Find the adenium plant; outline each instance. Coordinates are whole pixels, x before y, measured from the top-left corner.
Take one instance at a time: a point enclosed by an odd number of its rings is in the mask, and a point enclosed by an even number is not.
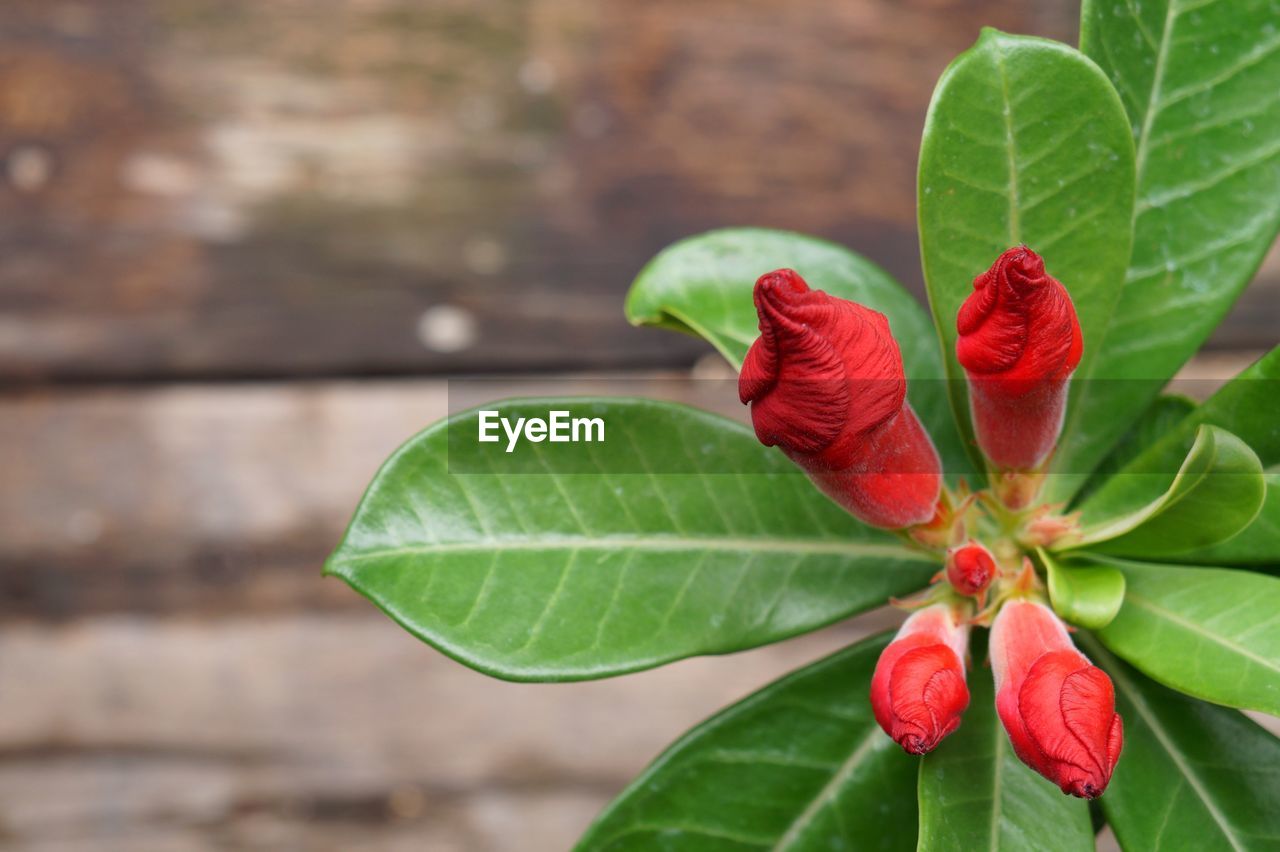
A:
[[[701,654],[719,654],[775,642],[891,602],[909,613],[897,633],[871,637],[772,683],[682,736],[600,815],[581,840],[581,849],[1091,849],[1104,823],[1125,849],[1264,849],[1280,844],[1280,742],[1241,710],[1280,715],[1280,347],[1197,404],[1160,391],[1195,352],[1252,276],[1280,227],[1280,11],[1273,2],[1084,2],[1080,48],[988,30],[943,73],[925,121],[917,188],[922,262],[934,323],[884,271],[842,247],[794,234],[756,229],[716,231],[669,247],[640,272],[625,304],[630,321],[701,335],[739,369],[738,392],[754,428],[684,406],[635,398],[519,399],[485,406],[515,419],[560,410],[602,422],[603,443],[501,445],[476,440],[481,411],[464,412],[411,438],[379,471],[326,570],[345,579],[407,629],[461,662],[503,679],[561,681],[614,676]]]

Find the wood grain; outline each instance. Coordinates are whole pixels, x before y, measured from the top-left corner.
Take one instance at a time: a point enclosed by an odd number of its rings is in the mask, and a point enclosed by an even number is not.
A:
[[[695,341],[626,327],[620,309],[626,286],[648,257],[676,238],[726,223],[770,225],[823,234],[857,246],[920,291],[913,202],[917,140],[934,80],[983,25],[1072,39],[1075,3],[804,0],[686,3],[565,0],[285,0],[266,4],[252,0],[9,0],[0,14],[0,381],[338,375],[683,364],[705,349]]]
[[[70,626],[11,626],[0,630],[0,684],[8,686],[0,723],[0,844],[28,850],[304,849],[309,850],[565,850],[610,797],[685,728],[775,677],[895,621],[884,611],[842,627],[745,654],[693,660],[613,681],[557,685],[509,684],[485,678],[424,647],[389,622],[370,613],[205,620],[98,617]]]
[[[0,616],[48,619],[112,612],[215,615],[367,606],[337,580],[320,580],[319,566],[338,539],[363,490],[382,461],[405,439],[449,413],[505,397],[602,394],[670,399],[745,420],[732,373],[713,361],[692,374],[682,372],[460,380],[339,381],[47,390],[0,394],[0,607]],[[1253,360],[1249,352],[1193,360],[1174,388],[1200,397]]]
[[[0,395],[0,607],[0,615],[65,618],[97,612],[218,613],[361,605],[339,580],[320,581],[319,566],[338,539],[363,490],[383,460],[412,434],[452,412],[508,396],[605,393],[675,399],[743,418],[734,380],[628,373],[620,376],[437,381],[330,382],[46,390]]]
[[[815,232],[858,248],[921,293],[912,199],[918,136],[934,80],[985,24],[1073,41],[1075,2],[667,0],[4,0],[0,15],[0,848],[39,852],[184,852],[188,850],[549,850],[566,848],[609,797],[687,726],[767,681],[893,620],[883,613],[746,655],[693,660],[615,681],[559,686],[513,685],[482,678],[417,643],[338,581],[320,579],[319,568],[376,467],[402,440],[449,411],[515,393],[606,392],[670,397],[742,417],[730,377],[704,359],[692,384],[650,371],[567,381],[537,371],[687,366],[708,349],[692,338],[626,327],[620,306],[629,281],[652,254],[678,237],[730,223]],[[1271,347],[1280,318],[1280,256],[1275,255],[1214,340],[1221,347]],[[1190,376],[1228,376],[1245,360],[1235,354]],[[442,379],[460,372],[495,372],[492,382],[464,386]]]

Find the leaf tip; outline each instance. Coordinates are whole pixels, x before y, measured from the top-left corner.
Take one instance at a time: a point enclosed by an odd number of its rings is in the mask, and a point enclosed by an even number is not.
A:
[[[321,569],[321,577],[327,577],[334,576],[346,579],[346,574],[342,567],[343,563],[342,558],[342,551],[339,547],[327,557],[322,564]]]

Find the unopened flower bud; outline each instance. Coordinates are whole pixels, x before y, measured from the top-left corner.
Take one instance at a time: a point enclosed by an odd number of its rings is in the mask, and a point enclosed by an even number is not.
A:
[[[1063,285],[1046,273],[1042,258],[1024,245],[1006,250],[988,271],[974,279],[974,290],[961,307],[957,319],[957,358],[968,376],[972,417],[978,443],[989,460],[1002,470],[1033,470],[1042,463],[1054,448],[1063,422],[1069,377],[1079,362],[1084,342],[1071,298]]]
[[[1017,599],[1006,602],[995,619],[990,638],[990,654],[995,679],[997,712],[1020,759],[1069,794],[1088,799],[1099,797],[1108,785],[1124,744],[1121,718],[1115,711],[1113,686],[1110,678],[1074,647],[1064,625],[1048,607],[1031,600]]]
[[[982,545],[974,541],[948,551],[946,563],[946,576],[948,581],[960,594],[968,596],[978,596],[984,593],[998,572],[993,555]]]
[[[885,316],[855,303],[812,290],[795,271],[783,269],[762,276],[754,286],[761,335],[750,348],[739,376],[740,401],[749,405],[757,437],[768,446],[778,445],[827,495],[864,522],[883,528],[900,528],[928,521],[934,514],[941,484],[941,464],[932,442],[906,400],[906,382],[900,353]]]
[[[964,667],[969,627],[958,621],[951,604],[939,603],[921,609],[908,618],[895,638],[881,654],[872,680],[871,701],[875,718],[884,731],[907,752],[913,754],[926,754],[958,727],[969,700]]]

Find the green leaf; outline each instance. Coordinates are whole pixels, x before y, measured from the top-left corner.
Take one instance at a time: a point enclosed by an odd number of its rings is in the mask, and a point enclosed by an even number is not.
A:
[[[990,671],[985,667],[969,672],[970,703],[960,727],[921,762],[919,781],[920,837],[920,852],[963,850],[1094,850],[1094,841],[1088,806],[1083,800],[1068,796],[1018,760],[995,710],[994,690]]]
[[[1165,493],[1137,508],[1134,503],[1149,492],[1151,474],[1119,474],[1082,507],[1082,537],[1070,547],[1088,546],[1092,550],[1143,558],[1172,555],[1226,540],[1247,527],[1259,513],[1266,494],[1260,462],[1249,446],[1232,434],[1215,426],[1201,426],[1191,450]]]
[[[947,364],[953,406],[965,436],[971,436],[966,388],[955,355],[957,311],[979,275],[1006,249],[1023,242],[1044,256],[1048,271],[1065,285],[1073,299],[1085,335],[1083,370],[1099,347],[1101,330],[1106,327],[1129,257],[1134,194],[1134,150],[1128,121],[1112,85],[1092,61],[1064,44],[985,29],[975,46],[954,60],[939,81],[926,119],[918,177],[919,223],[923,265],[930,301]]]
[[[638,400],[548,399],[493,403],[504,417],[546,417],[551,409],[605,420],[604,443],[527,443],[508,455],[502,443],[478,443],[476,410],[426,429],[394,454],[377,474],[325,571],[342,577],[412,633],[471,667],[515,680],[572,680],[616,675],[699,654],[721,653],[757,646],[811,630],[922,587],[939,565],[885,533],[865,527],[820,494],[781,453],[760,446],[749,428],[684,406]]]
[[[1214,545],[1169,557],[1173,561],[1200,564],[1231,566],[1235,565],[1280,568],[1280,473],[1266,473],[1263,478],[1266,484],[1266,496],[1261,510],[1252,523],[1241,532],[1227,540]]]
[[[1280,34],[1274,2],[1264,0],[1215,3],[1162,0],[1117,3],[1112,0],[1084,0],[1081,48],[1104,69],[1121,95],[1136,139],[1137,203],[1135,207],[1133,251],[1123,291],[1108,324],[1093,328],[1095,357],[1076,372],[1074,399],[1054,467],[1061,471],[1088,471],[1181,365],[1201,346],[1256,271],[1280,226],[1280,101],[1275,80],[1280,79]],[[1067,499],[1079,478],[1062,477],[1051,484],[1050,499]]]
[[[1102,562],[1119,568],[1125,574],[1127,589],[1124,604],[1115,619],[1098,634],[1107,647],[1159,682],[1190,695],[1224,705],[1280,714],[1280,579],[1253,572],[1150,564],[1110,559]]]
[[[578,850],[794,850],[807,849],[912,850],[916,843],[915,762],[878,728],[867,700],[875,665],[890,636],[886,634],[867,640],[780,679],[694,728],[669,748],[600,815],[579,843]]]
[[[1201,428],[1207,424],[1227,429],[1247,443],[1258,456],[1261,465],[1273,465],[1280,461],[1280,346],[1249,366],[1125,465],[1084,501],[1087,515],[1097,520],[1123,514],[1159,497],[1171,485],[1180,462],[1192,447]],[[1280,509],[1269,488],[1259,515],[1244,531],[1221,543],[1167,555],[1178,560],[1208,564],[1280,564]]]
[[[864,305],[885,314],[901,350],[909,385],[909,400],[938,447],[948,473],[962,474],[970,467],[949,411],[943,372],[930,320],[917,301],[882,269],[857,254],[831,242],[790,232],[753,228],[721,229],[685,239],[660,252],[639,274],[627,296],[626,315],[631,324],[664,327],[702,337],[712,344],[737,370],[759,332],[753,298],[754,282],[764,273],[781,268],[794,268],[814,288]]]
[[[1123,849],[1197,850],[1212,849],[1241,850],[1275,848],[1280,835],[1280,741],[1239,712],[1192,699],[1158,685],[1116,659],[1088,636],[1079,637],[1085,651],[1110,674],[1115,686],[1117,708],[1124,722],[1124,750],[1107,791],[1099,801]]]
[[[1180,395],[1162,395],[1154,400],[1096,468],[1090,478],[1075,499],[1080,501],[1095,493],[1108,479],[1131,463],[1146,450],[1164,437],[1196,409],[1195,401]],[[1173,461],[1176,466],[1185,456],[1188,447]]]
[[[1149,446],[1121,470],[1121,474],[1171,474],[1194,443],[1200,427],[1207,424],[1220,427],[1233,433],[1250,446],[1264,466],[1280,463],[1280,346],[1269,352],[1240,373]]]
[[[1124,575],[1113,567],[1102,565],[1083,565],[1065,566],[1040,549],[1038,555],[1047,572],[1050,598],[1055,612],[1070,623],[1091,629],[1103,628],[1112,621],[1122,605],[1125,591]]]

